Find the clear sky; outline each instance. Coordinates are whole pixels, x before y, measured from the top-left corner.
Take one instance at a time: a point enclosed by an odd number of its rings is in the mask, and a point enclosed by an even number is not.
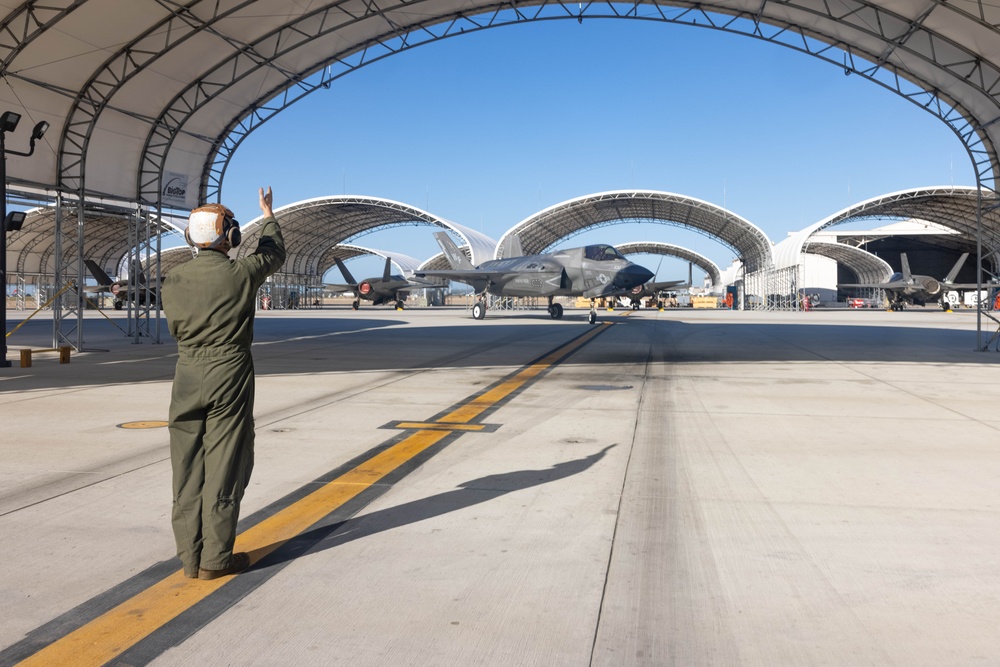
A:
[[[277,206],[324,195],[352,194],[390,198],[479,230],[498,240],[505,230],[544,208],[583,195],[624,188],[656,189],[694,197],[722,206],[762,228],[773,241],[867,198],[914,187],[976,183],[969,157],[955,134],[940,120],[881,86],[808,55],[743,36],[687,26],[629,20],[542,21],[493,29],[427,44],[357,70],[282,112],[249,136],[237,151],[223,182],[223,200],[245,222],[257,216],[256,187],[271,184]],[[661,241],[692,248],[724,267],[733,260],[733,252],[709,238],[677,227],[647,223],[605,227],[566,241],[566,248],[589,242]],[[425,259],[439,251],[429,226],[388,230],[356,239],[357,243]],[[378,260],[355,260],[351,265],[356,277],[381,273]],[[658,278],[673,279],[687,264],[665,259]],[[653,270],[658,259],[640,259]]]

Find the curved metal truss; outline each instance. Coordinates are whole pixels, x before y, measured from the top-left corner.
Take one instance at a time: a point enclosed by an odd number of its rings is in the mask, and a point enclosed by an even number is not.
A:
[[[845,74],[858,74],[894,92],[938,117],[956,133],[971,155],[980,188],[996,176],[998,156],[988,132],[990,123],[974,121],[977,116],[916,71],[902,69],[892,60],[896,51],[948,72],[956,79],[970,84],[1000,109],[1000,72],[974,52],[923,25],[932,10],[939,8],[969,16],[963,9],[941,2],[928,2],[926,10],[913,20],[862,0],[848,4],[800,1],[762,2],[755,9],[739,9],[726,2],[574,3],[552,2],[507,2],[481,5],[445,15],[427,14],[428,18],[406,25],[388,17],[402,5],[382,6],[368,5],[364,15],[350,16],[344,24],[377,15],[385,17],[390,29],[316,64],[309,72],[262,96],[250,106],[216,140],[215,151],[203,172],[202,194],[207,198],[220,198],[222,180],[234,152],[247,135],[283,109],[315,91],[328,87],[332,81],[365,65],[421,45],[490,28],[540,20],[630,19],[680,24],[739,34],[793,49],[841,67]],[[197,112],[199,94],[218,89],[222,83],[213,79],[221,72],[244,72],[251,67],[267,67],[299,39],[317,36],[296,23],[267,36],[245,52],[237,53],[208,77],[194,83],[158,118],[148,144],[139,192],[146,198],[154,193],[150,185],[162,169],[162,156],[169,146],[170,132],[181,128],[184,115]],[[819,17],[832,28],[827,32],[770,15],[771,7],[781,7],[775,13]],[[293,44],[282,52],[258,47],[287,42],[294,36]],[[841,32],[850,33],[857,43],[847,42]],[[405,3],[410,10],[425,3]],[[323,24],[333,32],[341,25]],[[256,55],[266,51],[268,59]],[[995,26],[985,26],[995,34]]]
[[[143,269],[148,275],[155,272],[155,264],[158,258],[160,266],[160,272],[161,278],[166,278],[174,268],[191,260],[196,255],[190,246],[178,246],[161,251],[157,256],[154,256],[148,263],[144,257],[141,263]]]
[[[981,240],[986,257],[996,266],[1000,265],[1000,209],[994,208],[980,210],[980,192],[976,188],[956,186],[943,186],[931,188],[920,188],[882,195],[851,206],[790,236],[775,247],[775,261],[777,266],[785,267],[797,264],[799,256],[813,235],[835,225],[866,219],[905,219],[912,218],[927,221],[953,231],[972,248]]]
[[[504,233],[497,246],[497,253],[501,251],[508,236],[517,235],[525,254],[535,254],[546,251],[562,241],[589,230],[611,225],[640,222],[677,226],[697,232],[722,243],[734,251],[750,272],[760,270],[772,265],[771,244],[764,232],[741,217],[718,206],[693,198],[666,192],[633,190],[621,190],[588,195],[557,204],[527,218]]]
[[[404,275],[410,275],[419,268],[421,261],[402,253],[378,250],[356,245],[338,244],[328,250],[321,260],[319,277],[321,277],[335,265],[334,256],[345,261],[361,256],[373,256],[391,260],[392,264]]]
[[[713,286],[721,285],[721,272],[717,264],[705,256],[683,247],[671,244],[656,242],[635,242],[617,245],[616,248],[624,255],[637,254],[656,254],[676,257],[689,262],[697,266],[707,274]]]
[[[806,245],[804,252],[819,255],[832,259],[845,266],[856,274],[856,282],[863,283],[875,283],[886,282],[893,272],[891,267],[886,261],[875,255],[862,249],[847,244],[820,242],[811,242]]]
[[[134,201],[151,204],[159,214],[165,205],[162,188],[174,154],[204,159],[197,175],[199,200],[220,199],[222,179],[235,151],[247,135],[283,109],[362,66],[421,45],[490,28],[544,20],[628,19],[687,25],[747,36],[811,55],[889,89],[944,121],[966,146],[976,174],[976,240],[982,241],[982,220],[1000,207],[996,184],[1000,128],[1000,66],[985,45],[995,44],[1000,36],[1000,11],[982,0],[929,0],[915,12],[910,4],[868,1],[820,2],[813,0],[732,0],[571,3],[545,0],[502,1],[403,0],[355,5],[326,1],[306,12],[268,15],[272,23],[259,34],[231,29],[238,21],[264,6],[259,0],[192,0],[151,3],[149,15],[160,12],[140,34],[120,45],[96,47],[93,53],[112,53],[83,85],[65,86],[60,77],[38,77],[30,66],[31,52],[61,21],[83,30],[95,20],[86,10],[107,6],[84,0],[23,1],[0,21],[0,73],[9,85],[36,89],[35,108],[58,107],[70,99],[60,132],[54,184],[39,166],[15,181],[17,186],[56,187],[57,197],[74,196],[81,201],[102,191],[89,182],[86,170],[94,133],[118,130],[98,125],[107,110],[130,125],[120,136],[136,137],[141,150],[120,161],[136,173]],[[140,112],[123,102],[123,92],[140,88],[133,84],[141,73],[163,78],[152,66],[167,56],[176,57],[188,42],[208,37],[215,45],[207,71],[178,91],[172,88],[165,106]],[[153,242],[140,224],[136,244],[149,247]],[[110,197],[133,197],[109,184]],[[226,93],[241,86],[242,93],[230,100]]]
[[[287,258],[283,269],[285,273],[308,277],[321,277],[333,264],[332,249],[368,233],[397,226],[433,225],[455,232],[471,249],[474,263],[480,263],[493,254],[496,242],[483,234],[402,203],[380,198],[345,195],[306,200],[282,207],[274,212],[280,219],[286,238]],[[260,234],[261,222],[260,217],[244,227],[244,239],[236,256],[245,256],[253,251]]]

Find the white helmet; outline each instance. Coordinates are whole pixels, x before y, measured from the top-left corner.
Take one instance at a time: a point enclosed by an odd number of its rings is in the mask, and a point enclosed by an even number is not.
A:
[[[193,210],[190,215],[188,225],[185,231],[185,238],[188,244],[200,248],[218,248],[226,241],[233,249],[240,244],[241,236],[239,225],[230,209],[220,204],[208,204]]]

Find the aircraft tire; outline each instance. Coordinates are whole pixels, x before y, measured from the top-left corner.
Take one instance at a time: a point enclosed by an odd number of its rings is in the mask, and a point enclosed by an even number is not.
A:
[[[359,308],[360,302],[356,300],[353,302],[352,303],[352,309],[354,310],[358,310]]]
[[[484,304],[477,302],[473,307],[472,311],[472,315],[474,319],[481,320],[485,318],[486,309]]]
[[[563,315],[563,309],[562,305],[557,303],[553,303],[549,308],[549,313],[553,319],[561,319]]]
[[[401,301],[397,301],[395,305],[397,310],[403,310],[404,308],[404,303]]]
[[[597,320],[597,316],[595,311],[591,310],[589,314],[589,318],[588,320],[590,324],[596,324]]]

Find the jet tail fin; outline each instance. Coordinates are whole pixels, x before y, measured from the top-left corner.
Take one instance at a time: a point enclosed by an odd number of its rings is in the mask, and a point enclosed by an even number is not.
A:
[[[391,279],[391,258],[387,257],[386,258],[383,275],[383,281],[388,283]]]
[[[967,252],[962,254],[943,282],[946,284],[953,283],[959,272],[963,266],[969,255],[969,253]]]
[[[511,234],[503,238],[503,246],[502,257],[506,259],[509,258],[520,257],[524,255],[524,254],[518,234]]]
[[[912,281],[912,276],[908,260],[906,253],[901,253],[900,257],[901,261],[902,276],[904,281]]]
[[[345,265],[342,260],[338,257],[334,257],[335,262],[342,274],[345,279],[349,284],[355,285],[359,284],[357,282]]]
[[[84,262],[92,276],[93,276],[100,286],[111,286],[114,282],[97,264],[97,263],[89,259],[85,259]]]
[[[433,233],[440,246],[445,256],[454,270],[469,270],[475,268],[469,260],[461,251],[448,234],[444,231]]]

